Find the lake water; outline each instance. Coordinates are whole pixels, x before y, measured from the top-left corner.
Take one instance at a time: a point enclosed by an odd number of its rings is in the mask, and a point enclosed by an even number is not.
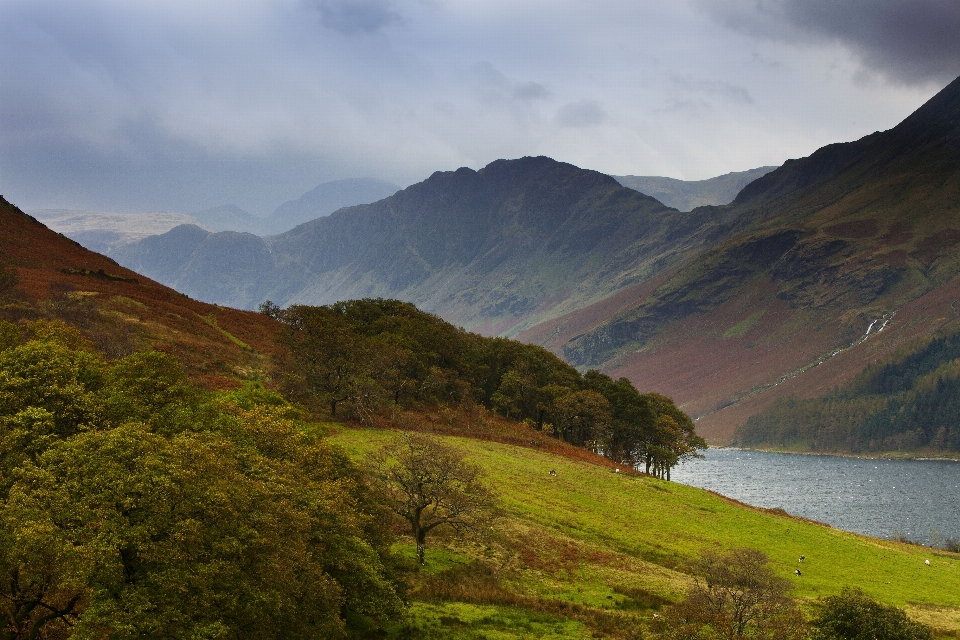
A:
[[[758,452],[732,449],[709,449],[704,459],[693,460],[677,466],[672,472],[672,480],[707,489],[755,506],[770,508],[781,507],[789,513],[829,524],[836,528],[877,537],[889,538],[903,535],[926,544],[938,544],[948,537],[960,541],[960,463],[951,461],[883,460]]]

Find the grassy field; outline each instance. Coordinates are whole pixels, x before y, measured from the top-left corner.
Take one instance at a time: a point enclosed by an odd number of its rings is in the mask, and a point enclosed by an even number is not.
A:
[[[700,489],[637,475],[611,472],[610,468],[533,449],[465,438],[443,437],[446,442],[468,451],[470,459],[484,468],[500,496],[504,514],[487,539],[473,542],[444,539],[427,540],[427,566],[419,573],[410,619],[397,624],[393,637],[522,638],[632,637],[661,605],[681,598],[691,580],[684,566],[707,548],[755,547],[769,556],[776,571],[796,584],[794,594],[807,607],[821,596],[838,593],[843,586],[858,586],[880,600],[905,608],[911,616],[934,626],[940,637],[960,636],[960,556],[913,545],[855,535],[771,510],[754,509]],[[385,430],[339,429],[330,438],[356,457],[379,447],[393,435]],[[400,543],[400,551],[413,557],[413,545]],[[803,576],[793,575],[800,566]]]

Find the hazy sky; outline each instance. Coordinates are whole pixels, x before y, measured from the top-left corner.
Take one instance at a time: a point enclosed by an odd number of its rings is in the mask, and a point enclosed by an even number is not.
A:
[[[960,73],[960,0],[0,0],[0,193],[23,208],[79,208],[115,211],[194,211],[229,202],[261,214],[329,179],[370,176],[408,185],[442,169],[479,168],[496,159],[543,155],[609,173],[700,179],[804,156],[824,145],[891,128]]]

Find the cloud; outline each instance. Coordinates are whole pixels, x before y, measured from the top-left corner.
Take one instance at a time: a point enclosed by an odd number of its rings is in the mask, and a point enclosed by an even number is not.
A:
[[[677,87],[685,92],[715,96],[734,103],[747,104],[753,104],[754,100],[747,88],[742,86],[721,81],[712,80],[694,79],[690,77],[673,77],[672,81]]]
[[[960,4],[955,0],[824,0],[764,0],[760,2],[744,2],[740,0],[695,0],[696,5],[727,27],[751,36],[799,45],[817,45],[833,41],[851,51],[867,71],[880,75],[889,81],[903,84],[946,83],[960,75]]]
[[[583,128],[598,125],[604,122],[607,118],[607,113],[598,102],[590,100],[584,100],[576,102],[571,102],[564,105],[557,111],[557,121],[561,126],[575,128]]]
[[[347,35],[375,32],[394,23],[401,21],[401,15],[393,9],[388,0],[316,0],[316,7],[319,12],[323,26]]]

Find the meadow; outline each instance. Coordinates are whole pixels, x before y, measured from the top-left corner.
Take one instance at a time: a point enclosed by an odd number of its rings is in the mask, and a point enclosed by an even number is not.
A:
[[[468,452],[468,459],[482,467],[500,496],[501,516],[479,539],[428,538],[426,564],[415,576],[410,617],[392,628],[393,637],[516,638],[533,636],[551,638],[639,637],[649,620],[666,604],[681,599],[692,579],[687,566],[706,549],[756,548],[768,556],[775,571],[794,582],[794,595],[809,614],[819,597],[838,593],[844,586],[858,586],[878,600],[904,608],[911,617],[933,626],[939,637],[956,637],[960,631],[960,556],[920,546],[862,536],[789,515],[781,509],[757,509],[707,491],[632,473],[616,472],[606,465],[571,459],[542,450],[468,438],[444,436],[443,441]],[[357,459],[387,443],[394,433],[375,429],[335,428],[329,437]],[[414,554],[412,542],[400,542],[398,549],[410,558]]]

